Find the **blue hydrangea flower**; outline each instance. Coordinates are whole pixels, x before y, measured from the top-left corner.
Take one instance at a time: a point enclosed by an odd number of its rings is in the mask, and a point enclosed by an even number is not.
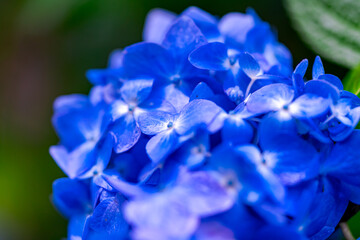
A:
[[[224,83],[224,89],[232,101],[238,104],[246,98],[250,93],[264,85],[276,82],[285,82],[288,80],[281,76],[277,76],[266,74],[264,74],[259,64],[252,56],[247,53],[233,52],[225,44],[218,42],[213,42],[200,47],[195,51],[193,51],[189,57],[190,62],[195,66],[202,69],[205,69],[219,72],[218,76]]]
[[[207,217],[231,208],[233,201],[232,195],[213,177],[208,172],[198,171],[193,173],[180,172],[180,173],[174,185],[158,193],[154,193],[150,195],[146,194],[137,197],[126,206],[125,211],[126,217],[129,222],[135,225],[136,229],[134,233],[138,239],[152,239],[157,238],[161,239],[182,238],[190,237],[194,232],[199,224],[200,217]]]
[[[81,238],[83,234],[82,228],[83,229],[87,218],[91,213],[93,209],[90,189],[87,183],[77,180],[73,180],[66,178],[62,178],[56,180],[53,184],[53,193],[52,197],[53,203],[56,207],[65,217],[69,219],[68,234],[68,238],[71,239]]]
[[[112,135],[106,131],[109,123],[109,119],[103,106],[99,105],[94,106],[86,96],[78,95],[72,95],[61,97],[57,99],[54,105],[55,113],[53,117],[53,124],[61,140],[60,145],[54,146],[50,148],[50,153],[61,169],[71,178],[84,178],[91,177],[95,171],[101,170],[105,169],[110,160],[114,141]]]
[[[335,230],[349,203],[360,204],[360,131],[354,130],[360,120],[360,98],[344,90],[340,78],[325,72],[320,57],[316,57],[312,70],[312,79],[306,82],[305,77],[309,62],[305,59],[292,69],[291,54],[276,38],[269,24],[261,20],[252,9],[244,13],[230,13],[219,19],[196,7],[190,7],[179,15],[158,9],[149,12],[143,34],[144,41],[112,52],[107,68],[90,70],[85,74],[93,86],[88,96],[76,94],[60,97],[55,101],[52,121],[60,142],[49,149],[51,155],[67,177],[54,181],[52,201],[61,214],[69,220],[68,239],[76,240],[113,239],[162,239],[166,240],[239,239],[259,240],[266,239],[327,239]]]
[[[167,33],[161,45],[146,42],[133,45],[124,49],[123,64],[123,68],[126,69],[126,75],[134,77],[150,77],[155,79],[155,84],[158,85],[154,94],[167,100],[179,111],[188,102],[191,89],[196,85],[198,80],[206,77],[206,72],[192,66],[188,60],[188,56],[191,51],[201,45],[206,43],[206,39],[192,20],[185,16],[179,18],[171,27]]]
[[[194,100],[184,106],[181,112],[174,114],[161,111],[156,111],[141,115],[139,119],[139,123],[142,133],[149,135],[156,135],[150,139],[146,147],[148,155],[153,161],[157,162],[163,159],[172,152],[194,132],[199,127],[209,125],[223,110],[211,101],[198,99],[200,100]]]
[[[91,216],[87,219],[82,238],[87,239],[124,239],[128,233],[129,229],[129,224],[125,220],[122,213],[121,209],[125,200],[123,196],[119,194],[105,194],[107,195],[102,197],[99,204],[95,208]]]

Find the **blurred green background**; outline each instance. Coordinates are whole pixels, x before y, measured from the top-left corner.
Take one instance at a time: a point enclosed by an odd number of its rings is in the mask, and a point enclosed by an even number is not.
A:
[[[292,27],[281,0],[245,0],[199,1],[181,0],[177,1],[159,0],[0,0],[0,172],[0,239],[59,239],[66,236],[66,222],[54,209],[49,199],[52,181],[64,175],[47,153],[49,146],[57,143],[57,138],[51,126],[52,103],[57,96],[72,93],[87,93],[91,87],[84,75],[86,69],[106,67],[108,54],[114,49],[121,48],[141,40],[143,23],[147,12],[153,8],[163,8],[179,13],[188,6],[195,5],[217,16],[221,16],[229,12],[237,11],[244,12],[247,7],[253,7],[263,19],[269,22],[278,30],[279,39],[293,52],[294,64],[307,57],[312,62],[315,55],[300,39]],[[324,61],[327,72],[335,74],[342,78],[348,70]],[[360,216],[350,222],[355,236],[360,236],[360,230],[353,226],[360,225]]]

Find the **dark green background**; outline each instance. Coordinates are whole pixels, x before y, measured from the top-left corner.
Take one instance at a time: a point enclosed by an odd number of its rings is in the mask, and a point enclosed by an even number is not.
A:
[[[87,93],[91,87],[83,75],[87,69],[106,67],[108,54],[114,49],[121,48],[141,40],[142,29],[146,14],[152,8],[163,8],[179,13],[190,5],[198,6],[215,15],[220,16],[233,11],[244,12],[247,7],[253,7],[264,20],[269,22],[277,29],[280,40],[292,51],[295,63],[306,57],[312,62],[315,55],[300,39],[293,29],[280,0],[193,1],[145,0],[0,0],[0,152],[0,239],[59,239],[66,236],[66,222],[52,207],[50,199],[52,181],[64,175],[49,156],[48,151],[49,146],[57,143],[57,138],[51,126],[52,103],[57,96],[72,93]],[[327,72],[335,74],[342,78],[348,70],[324,61]],[[356,236],[360,236],[360,230],[355,227],[360,225],[359,218],[352,220],[352,229]]]

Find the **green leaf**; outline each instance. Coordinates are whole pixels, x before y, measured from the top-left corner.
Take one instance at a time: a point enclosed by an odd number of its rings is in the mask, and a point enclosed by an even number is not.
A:
[[[357,66],[357,67],[352,70],[347,74],[343,80],[344,90],[346,90],[355,94],[359,97],[360,97],[360,65]],[[359,129],[360,129],[360,123],[359,123],[356,128]]]
[[[360,229],[359,225],[360,219],[360,213],[359,211],[356,215],[351,218],[348,222],[348,224],[354,236],[360,236]]]
[[[349,72],[346,76],[343,81],[344,89],[355,94],[360,97],[360,65],[358,65],[358,66]]]
[[[300,35],[313,49],[323,57],[340,65],[350,68],[357,66],[360,62],[360,0],[284,0],[288,13]]]

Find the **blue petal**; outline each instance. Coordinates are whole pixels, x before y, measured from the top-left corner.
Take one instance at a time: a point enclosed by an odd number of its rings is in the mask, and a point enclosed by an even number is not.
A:
[[[107,84],[109,85],[99,86],[101,85],[95,86],[90,90],[89,97],[91,104],[96,105],[104,103],[112,103],[117,97],[117,93],[115,93],[114,88],[112,84]]]
[[[271,144],[273,140],[274,136],[280,135],[283,134],[293,135],[297,135],[296,122],[288,112],[280,111],[279,112],[271,113],[264,117],[261,122],[258,128],[259,141],[266,145],[267,144]]]
[[[175,108],[171,103],[166,100],[153,96],[155,97],[151,97],[144,102],[138,106],[138,109],[135,109],[134,115],[137,122],[140,115],[145,112],[158,111],[162,111],[171,113],[175,113],[177,112]]]
[[[253,78],[255,78],[260,72],[260,67],[258,63],[250,54],[246,53],[243,53],[238,56],[238,60],[240,67],[245,73],[248,77]]]
[[[121,177],[127,181],[135,183],[138,182],[138,178],[143,168],[151,162],[147,155],[145,147],[148,141],[148,137],[142,136],[137,143],[129,152],[114,156],[110,164],[104,174],[111,170],[117,171],[121,173]]]
[[[89,186],[82,182],[77,180],[73,180],[66,178],[61,178],[54,181],[53,186],[53,191],[52,200],[55,206],[65,217],[70,218],[74,216],[88,214],[91,210],[91,198],[89,190]]]
[[[295,92],[295,95],[298,96],[302,94],[304,90],[305,85],[304,82],[303,78],[298,74],[294,74],[292,78],[292,84],[294,88]]]
[[[352,109],[360,106],[360,98],[356,95],[353,93],[349,92],[345,90],[343,90],[340,95],[341,97],[341,99],[349,99],[350,104],[349,104],[351,108]]]
[[[328,82],[336,87],[337,87],[338,90],[341,91],[343,90],[343,85],[340,79],[337,77],[333,75],[329,74],[324,74],[318,77],[318,79],[320,79],[324,80]]]
[[[318,232],[313,235],[312,235],[310,239],[312,240],[323,239],[329,239],[331,237],[335,230],[335,227],[325,226],[323,226]]]
[[[316,56],[313,67],[312,72],[312,78],[314,79],[318,79],[321,75],[325,74],[324,68],[320,57],[318,56]]]
[[[148,192],[152,192],[161,190],[165,186],[172,184],[175,182],[180,170],[180,164],[172,159],[168,159],[168,161],[160,162],[153,162],[144,167],[141,172],[138,179],[141,187]]]
[[[213,102],[226,111],[230,111],[236,107],[236,105],[224,94],[226,93],[221,93],[223,94],[216,94],[214,97]]]
[[[135,104],[137,105],[141,103],[148,98],[150,94],[152,89],[153,81],[152,79],[136,79],[134,80],[130,80],[126,81],[120,89],[121,96],[127,104]]]
[[[331,198],[334,203],[333,202],[333,207],[324,206],[325,201],[327,200],[320,200],[320,204],[322,204],[326,212],[328,209],[332,209],[332,210],[328,216],[326,224],[328,226],[335,228],[338,224],[340,220],[343,216],[346,210],[349,203],[349,199],[347,198],[346,193],[341,192],[341,187],[339,182],[331,178],[326,178],[328,179],[323,179],[323,188],[322,190],[324,191],[325,199]]]
[[[247,107],[246,106],[246,102],[243,102],[236,106],[236,107],[231,113],[235,114],[244,119],[249,119],[257,116],[260,114],[255,114],[249,111]]]
[[[82,237],[82,240],[95,240],[102,239],[111,240],[115,240],[119,239],[119,236],[115,235],[117,234],[111,235],[109,233],[103,232],[96,232],[91,229],[88,229],[87,224],[85,226],[84,233]],[[89,221],[85,222],[88,223],[88,222]],[[74,239],[77,240],[79,239]]]
[[[337,142],[343,141],[344,140],[351,135],[351,134],[357,125],[359,121],[360,117],[360,109],[359,107],[354,109],[350,112],[349,116],[340,118],[343,121],[339,121],[339,115],[337,118],[330,121],[328,130],[330,134],[331,139],[332,139]],[[350,121],[350,125],[346,124],[344,124],[344,120]]]
[[[276,83],[278,84],[273,84],[265,86],[253,93],[250,97],[247,103],[247,108],[248,106],[249,111],[256,113],[265,113],[271,111],[276,111],[281,109],[291,103],[294,97],[294,90],[290,86],[280,83]]]
[[[206,38],[210,41],[215,41],[220,39],[221,37],[220,33],[217,26],[217,20],[215,17],[199,8],[193,6],[188,8],[180,15],[184,15],[190,17],[195,23],[199,28]]]
[[[249,204],[254,204],[256,207],[256,203],[260,203],[262,199],[265,200],[267,196],[270,197],[277,202],[282,202],[285,195],[285,191],[283,187],[275,175],[264,166],[258,162],[262,159],[259,151],[256,147],[250,145],[244,145],[236,148],[237,159],[240,163],[238,162],[237,170],[240,177],[240,182],[244,184],[247,189],[244,188],[241,194],[243,200]],[[259,194],[256,198],[252,196],[252,191]]]
[[[67,166],[66,164],[67,169],[68,170],[64,171],[70,178],[77,178],[83,174],[87,173],[95,164],[96,166],[96,152],[94,143],[88,142],[86,142],[70,153],[64,162],[66,161]],[[55,160],[59,165],[59,163],[60,162],[55,159]]]
[[[235,204],[233,208],[226,212],[213,218],[209,219],[209,221],[215,220],[219,224],[224,224],[224,226],[229,227],[235,236],[234,238],[230,238],[228,240],[241,239],[251,239],[256,231],[264,224],[263,220],[256,216],[254,214],[251,208],[243,204]],[[216,237],[217,233],[221,234],[221,232],[215,233],[211,234]],[[201,231],[201,225],[198,229],[198,231]],[[205,219],[202,224],[207,222]],[[209,238],[209,239],[214,240],[219,240],[215,239]],[[219,238],[222,239],[227,239],[229,238]],[[207,240],[207,238],[200,240]],[[240,221],[243,224],[239,224]],[[216,228],[214,229],[221,230]]]
[[[304,94],[297,98],[294,102],[290,104],[289,109],[290,112],[292,116],[299,118],[313,118],[322,115],[328,111],[331,101],[332,100],[322,98],[315,95],[309,94]]]
[[[248,7],[247,9],[246,7],[246,15],[252,16],[251,17],[255,20],[253,21],[257,24],[264,22],[262,20],[256,12],[252,7]]]
[[[324,183],[319,186],[318,192],[313,198],[313,202],[311,207],[307,216],[300,225],[305,229],[303,230],[310,239],[318,239],[317,236],[326,238],[319,238],[322,239],[327,239],[339,222],[345,211],[348,204],[348,200],[344,198],[344,195],[336,189],[325,179]]]
[[[179,137],[177,133],[173,130],[167,130],[169,131],[164,131],[156,135],[150,139],[146,146],[146,150],[150,158],[153,162],[158,162],[162,160],[174,151],[178,147],[179,143]]]
[[[119,49],[112,51],[109,57],[108,64],[108,68],[113,69],[118,69],[122,67],[123,53],[123,51]]]
[[[71,111],[75,109],[79,109],[87,107],[89,102],[88,103],[88,99],[86,95],[78,94],[70,94],[72,95],[61,96],[57,98],[54,102],[54,106],[53,107],[55,112],[64,112]]]
[[[126,115],[115,121],[113,125],[110,127],[109,132],[115,137],[115,141],[114,150],[117,153],[125,152],[126,151],[133,147],[137,142],[140,137],[141,133],[140,129],[137,125],[135,120],[132,114],[126,114]]]
[[[209,154],[210,148],[210,144],[209,135],[205,131],[200,129],[195,136],[182,145],[174,154],[176,158],[180,162],[182,162],[191,169],[194,168],[201,166],[204,162],[206,158]]]
[[[217,214],[226,211],[232,207],[236,198],[223,186],[220,183],[216,178],[210,175],[210,173],[203,171],[196,171],[198,172],[186,173],[181,173],[177,181],[177,185],[174,190],[176,196],[180,199],[182,199],[182,203],[188,208],[190,212],[202,217],[205,217]]]
[[[178,18],[170,28],[166,35],[166,36],[162,44],[166,49],[170,50],[170,51],[175,59],[183,59],[187,62],[188,54],[196,48],[206,43],[206,39],[200,30],[190,18],[185,16],[183,16]]]
[[[356,186],[343,182],[341,183],[342,187],[342,192],[345,193],[350,201],[358,205],[360,204],[360,186]]]
[[[141,196],[141,195],[145,194],[144,190],[142,188],[135,184],[127,182],[119,176],[119,174],[113,171],[107,170],[102,176],[102,178],[112,187],[117,191],[124,195],[124,196],[129,197]]]
[[[312,94],[325,98],[330,98],[336,103],[339,98],[340,94],[339,90],[335,86],[324,80],[312,80],[305,83],[305,93],[309,93]]]
[[[81,239],[84,231],[85,223],[88,217],[88,215],[86,214],[81,215],[73,216],[70,220],[68,226],[68,240],[77,240]]]
[[[86,158],[83,162],[83,171],[79,172],[78,178],[89,178],[94,176],[103,171],[108,165],[111,157],[113,145],[114,145],[114,138],[112,134],[108,133],[96,146],[93,150],[93,152],[90,152]],[[82,159],[82,156],[74,155],[71,153],[69,161],[75,162],[75,158],[77,162],[80,159]]]
[[[241,47],[244,43],[246,39],[248,33],[250,29],[254,27],[255,22],[253,17],[249,15],[240,13],[229,13],[224,16],[221,20],[219,24],[219,28],[222,35],[226,36],[226,43],[233,47]]]
[[[199,99],[205,99],[213,101],[213,100],[215,97],[215,95],[211,88],[206,84],[206,83],[202,82],[198,84],[193,91],[190,97],[190,103],[192,100]]]
[[[223,92],[218,94],[215,94],[213,90],[204,82],[200,82],[195,88],[192,93],[190,97],[190,103],[192,100],[199,99],[204,99],[209,100],[215,103],[219,106],[223,108],[225,110],[232,110],[234,107],[233,103],[229,100],[229,99]]]
[[[138,121],[141,131],[145,134],[150,135],[154,135],[169,129],[176,119],[176,115],[175,115],[171,113],[160,111],[155,111],[151,112],[148,112],[140,115]]]
[[[67,160],[68,158],[68,152],[64,146],[59,145],[55,146],[51,146],[49,149],[49,153],[56,163],[66,175],[70,176],[73,178],[75,178],[76,174],[76,172],[72,170],[70,170],[74,168],[67,166],[69,165]]]
[[[95,154],[95,149],[96,143],[92,142],[86,142],[77,148],[71,152],[68,152],[64,147],[60,145],[56,146],[51,146],[49,150],[52,157],[58,165],[63,171],[66,174],[71,178],[76,178],[82,174],[88,171],[96,163]]]
[[[328,144],[332,142],[327,131],[323,131],[320,127],[321,127],[319,121],[316,121],[312,119],[307,119],[305,118],[298,122],[299,126],[304,128],[303,130],[304,133],[309,132],[310,135],[322,143]]]
[[[177,16],[173,13],[162,9],[152,9],[148,14],[146,18],[145,24],[143,32],[143,37],[144,41],[151,42],[159,44],[161,44],[165,37],[166,33],[171,26],[174,21],[175,21],[176,17]]]
[[[295,75],[298,74],[302,77],[300,78],[304,78],[306,71],[308,67],[308,61],[309,60],[305,59],[301,61],[296,67],[293,74]]]
[[[232,230],[222,225],[218,222],[214,221],[215,222],[209,222],[201,223],[201,224],[195,234],[194,239],[199,240],[219,240],[221,239],[232,240],[236,239]]]
[[[103,173],[99,174],[97,174],[93,176],[92,180],[92,184],[96,186],[92,187],[95,188],[97,187],[105,191],[114,192],[115,192],[115,191],[112,186],[107,183],[103,178],[103,176],[102,178]]]
[[[94,138],[98,138],[98,131],[101,127],[102,121],[102,115],[100,114],[101,110],[97,108],[91,106],[88,100],[85,96],[79,95],[72,95],[68,96],[63,96],[57,99],[54,104],[54,108],[55,112],[52,118],[52,122],[55,129],[60,139],[60,141],[67,149],[71,150],[75,148],[79,145],[83,143],[87,139]]]
[[[89,102],[86,106],[79,106],[75,104],[71,108],[70,106],[66,108],[62,105],[61,110],[55,110],[55,113],[52,118],[52,122],[56,131],[60,138],[60,143],[66,147],[68,151],[72,151],[80,145],[85,143],[87,141],[92,141],[96,142],[100,139],[108,124],[110,119],[105,113],[105,109],[102,105],[96,106],[91,106]]]
[[[233,147],[223,145],[218,147],[212,152],[212,156],[208,165],[210,169],[219,172],[220,176],[225,184],[227,184],[228,189],[233,191],[239,195],[239,199],[243,202],[254,206],[264,201],[268,196],[277,201],[283,200],[285,194],[283,187],[277,179],[277,177],[269,171],[266,167],[261,165],[262,158],[259,149],[251,145],[244,145],[240,147],[233,148]]]
[[[199,223],[198,217],[190,212],[180,199],[171,196],[171,193],[165,192],[163,193],[154,194],[146,198],[140,199],[129,202],[125,207],[125,214],[126,220],[134,225],[133,237],[136,239],[152,240],[153,239],[187,239],[194,233]]]
[[[275,36],[273,33],[269,24],[265,22],[261,22],[261,23],[256,24],[254,28],[251,29],[248,33],[246,38],[245,47],[246,51],[251,52],[261,53],[265,53],[266,48],[273,47],[275,47],[268,43],[276,42],[275,41]],[[276,62],[276,59],[272,59],[270,60],[275,60]],[[270,56],[273,55],[272,53]]]
[[[331,108],[332,114],[334,118],[335,116],[337,120],[345,125],[354,127],[356,126],[359,119],[359,109],[358,101],[360,100],[357,96],[353,96],[349,95],[351,96],[343,96],[339,99],[337,103],[330,106]]]
[[[292,75],[291,74],[293,70],[293,65],[291,52],[289,50],[286,46],[280,43],[275,43],[277,44],[267,45],[273,47],[271,48],[272,52],[273,53],[267,54],[266,55],[267,51],[265,53],[266,58],[267,56],[267,61],[275,66],[279,68],[277,75],[280,75],[288,77]],[[275,56],[273,58],[272,54],[273,55]],[[267,50],[269,50],[268,49],[264,49]]]
[[[133,109],[130,108],[136,108],[128,104],[121,100],[116,100],[111,104],[109,114],[110,112],[111,120],[114,121],[115,121],[127,115],[127,114],[131,114],[133,110]]]
[[[267,24],[262,23],[261,26],[257,26],[249,32],[249,37],[246,42],[245,49],[246,51],[251,52],[260,65],[262,70],[268,74],[279,75],[279,76],[290,77],[293,71],[292,64],[292,57],[290,52],[283,44],[276,42],[275,36]]]
[[[166,81],[174,74],[175,70],[174,60],[167,50],[163,48],[163,47],[153,43],[138,43],[124,49],[123,66],[126,70],[126,74],[130,77],[134,78],[143,77],[148,77],[153,78],[159,81]]]
[[[303,182],[295,185],[287,186],[286,199],[285,197],[286,212],[288,215],[295,219],[295,223],[301,221],[306,217],[313,202],[313,199],[316,194],[318,190],[318,185],[319,183],[317,179],[312,180]]]
[[[95,198],[93,196],[94,202],[93,200],[94,204],[93,203],[94,208],[100,204],[100,202],[101,202],[107,199],[111,199],[115,197],[117,193],[113,191],[111,191],[111,192],[105,189],[99,188],[98,189],[97,194]],[[94,183],[92,186],[93,187],[95,187]]]
[[[182,82],[182,83],[179,87],[175,84],[169,84],[166,86],[157,88],[154,94],[154,95],[163,99],[170,103],[172,105],[173,105],[177,112],[181,110],[189,101],[189,97],[191,93],[191,89],[186,82]]]
[[[255,235],[254,240],[261,240],[268,239],[285,240],[289,239],[296,240],[306,240],[308,239],[305,235],[301,233],[295,228],[290,227],[286,226],[277,226],[265,225],[264,227],[257,231]]]
[[[276,75],[263,74],[255,77],[252,80],[252,86],[249,82],[249,85],[247,85],[247,89],[248,93],[252,93],[257,90],[263,87],[264,86],[276,83],[280,83],[284,84],[291,85],[291,81],[289,78]]]
[[[291,135],[284,133],[286,134],[275,134],[270,138],[267,136],[262,135],[260,141],[261,148],[264,150],[264,156],[265,164],[277,174],[281,180],[283,184],[288,185],[296,184],[302,181],[318,176],[319,172],[319,157],[315,148],[310,144],[296,135]]]
[[[360,131],[355,129],[351,136],[342,142],[336,143],[331,153],[327,159],[324,164],[323,171],[324,172],[345,182],[356,186],[360,186],[360,175],[358,174],[358,170],[360,167],[360,161],[359,163],[360,155],[359,147],[360,137]]]
[[[230,63],[229,61],[227,52],[228,50],[225,44],[218,42],[212,42],[214,43],[209,43],[198,48],[190,54],[189,59],[190,63],[194,65],[196,67],[201,69],[205,69],[219,71],[224,71],[229,69],[230,67]]]
[[[121,69],[95,69],[89,70],[86,72],[86,76],[89,81],[94,85],[105,85],[112,82],[115,82],[124,75],[124,73],[123,69],[119,68]]]
[[[95,209],[92,216],[88,220],[87,226],[91,229],[88,233],[90,235],[92,234],[92,231],[99,234],[103,233],[107,238],[114,239],[121,239],[125,237],[129,229],[129,225],[125,220],[122,213],[122,208],[124,201],[125,203],[125,198],[118,194],[115,197],[106,199],[101,202]],[[86,236],[86,238],[92,236]]]
[[[225,112],[214,103],[210,101],[201,99],[197,99],[192,101],[184,107],[180,113],[179,117],[174,124],[174,127],[177,133],[181,135],[184,135],[194,130],[200,125],[208,126],[215,118],[219,114]]]
[[[246,121],[240,117],[238,117],[235,115],[231,116],[231,115],[224,121],[224,125],[222,129],[222,138],[223,142],[227,142],[235,145],[239,145],[247,143],[250,143],[253,138],[254,134],[254,130],[252,126]]]
[[[347,114],[347,116],[336,116],[336,118],[335,119],[331,119],[327,124],[328,125],[328,129],[332,137],[337,138],[339,138],[339,140],[335,140],[334,138],[334,141],[341,141],[345,139],[346,138],[342,139],[341,135],[348,135],[348,132],[352,132],[356,125],[354,124],[350,114]],[[358,121],[358,118],[354,120]]]
[[[217,132],[223,127],[225,119],[229,116],[228,115],[226,112],[223,112],[219,114],[210,122],[212,123],[208,124],[207,129],[208,132],[212,133],[212,134]]]

